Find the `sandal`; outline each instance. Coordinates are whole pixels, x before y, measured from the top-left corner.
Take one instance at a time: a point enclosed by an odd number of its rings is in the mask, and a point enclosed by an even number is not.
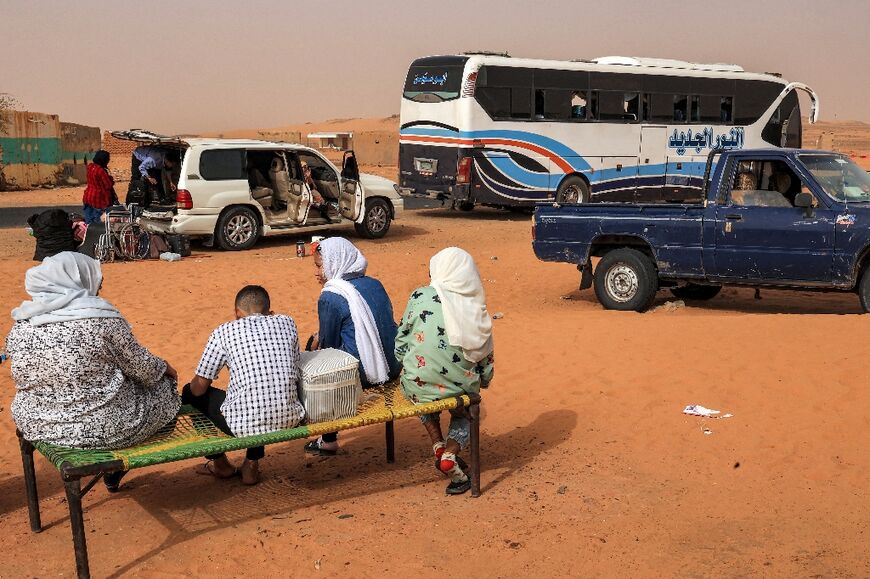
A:
[[[304,451],[309,454],[324,456],[335,456],[338,451],[324,448],[322,446],[322,438],[318,437],[316,440],[307,442],[304,446]]]
[[[198,465],[194,468],[195,474],[211,476],[218,479],[229,479],[240,475],[240,470],[236,467],[234,467],[233,472],[229,475],[224,475],[218,474],[213,465],[213,461],[209,459],[206,463]]]
[[[124,470],[103,474],[103,481],[108,492],[115,493],[119,491],[120,483],[122,479],[129,471]]]

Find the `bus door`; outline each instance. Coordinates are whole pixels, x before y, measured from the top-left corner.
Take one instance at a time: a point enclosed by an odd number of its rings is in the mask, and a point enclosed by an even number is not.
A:
[[[667,162],[667,126],[643,126],[641,130],[636,201],[640,203],[661,201],[666,200],[665,191],[665,178]]]

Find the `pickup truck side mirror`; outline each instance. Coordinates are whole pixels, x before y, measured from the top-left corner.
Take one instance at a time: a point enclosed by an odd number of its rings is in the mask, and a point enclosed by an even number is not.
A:
[[[813,217],[815,200],[814,196],[808,192],[800,192],[796,194],[794,201],[794,206],[797,208],[803,208],[805,218]]]

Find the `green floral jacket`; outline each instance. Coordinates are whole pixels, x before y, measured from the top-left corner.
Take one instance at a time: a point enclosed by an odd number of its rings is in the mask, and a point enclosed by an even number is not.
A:
[[[425,403],[467,393],[478,393],[481,386],[486,387],[492,379],[494,371],[493,353],[476,364],[467,360],[460,347],[449,345],[446,333],[441,302],[435,289],[429,285],[417,289],[411,295],[399,326],[396,341],[396,356],[402,365],[401,386],[406,396],[415,403]]]

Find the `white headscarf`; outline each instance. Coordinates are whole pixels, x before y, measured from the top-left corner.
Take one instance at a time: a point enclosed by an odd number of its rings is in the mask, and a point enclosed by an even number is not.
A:
[[[389,370],[377,326],[368,304],[353,285],[345,280],[365,275],[368,261],[351,242],[344,238],[337,237],[324,239],[318,244],[326,280],[322,291],[336,293],[347,300],[354,325],[356,344],[367,380],[372,384],[380,384],[389,380]]]
[[[17,308],[12,311],[12,318],[17,321],[28,320],[35,326],[53,323],[92,318],[121,318],[121,314],[114,306],[104,299],[97,296],[102,280],[102,274],[99,262],[83,254],[67,251],[45,258],[41,264],[28,270],[25,276],[25,289],[34,300],[24,302]]]
[[[451,345],[461,347],[467,360],[477,363],[493,352],[492,327],[492,320],[486,308],[485,295],[478,270],[472,257],[464,250],[454,247],[449,247],[439,252],[430,259],[431,286],[435,288],[441,302],[448,340]]]

